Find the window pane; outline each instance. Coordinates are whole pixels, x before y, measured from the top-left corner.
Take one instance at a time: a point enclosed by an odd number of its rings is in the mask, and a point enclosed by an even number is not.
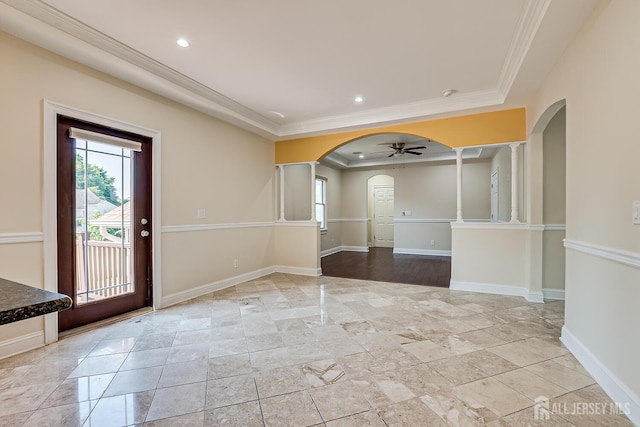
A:
[[[326,228],[325,225],[325,216],[324,214],[325,210],[325,206],[322,204],[316,204],[316,220],[320,222],[321,224],[321,228]]]
[[[323,186],[324,182],[320,179],[316,179],[315,198],[315,202],[318,203],[323,203],[323,193],[324,195]]]

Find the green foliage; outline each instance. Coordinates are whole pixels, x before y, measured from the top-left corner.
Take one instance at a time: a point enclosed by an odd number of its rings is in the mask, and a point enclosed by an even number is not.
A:
[[[87,177],[88,189],[90,190],[100,198],[109,202],[119,207],[121,203],[116,193],[116,189],[114,185],[115,178],[109,176],[107,172],[104,168],[92,164],[88,164],[87,173]],[[78,154],[76,156],[76,189],[85,189],[85,179],[84,158]]]

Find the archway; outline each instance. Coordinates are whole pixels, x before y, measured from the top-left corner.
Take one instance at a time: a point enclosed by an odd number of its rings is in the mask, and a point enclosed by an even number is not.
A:
[[[542,199],[541,220],[544,225],[542,248],[541,272],[542,280],[542,291],[545,299],[564,299],[565,277],[565,250],[563,242],[566,235],[565,215],[566,191],[566,100],[560,100],[549,107],[541,116],[534,127],[532,135],[542,146]]]

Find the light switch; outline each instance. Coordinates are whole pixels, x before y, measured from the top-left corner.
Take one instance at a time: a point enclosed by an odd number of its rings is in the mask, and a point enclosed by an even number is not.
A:
[[[198,209],[197,212],[197,217],[200,219],[202,219],[206,217],[206,213],[205,209]]]
[[[632,207],[632,218],[633,224],[640,225],[640,201],[634,201]]]
[[[403,211],[402,214],[404,216],[411,216],[412,214],[413,213],[409,210],[405,211]]]

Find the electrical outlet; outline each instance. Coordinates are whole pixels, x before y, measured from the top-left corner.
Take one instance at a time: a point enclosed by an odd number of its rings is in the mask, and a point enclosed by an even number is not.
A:
[[[435,246],[435,240],[431,240],[430,244],[431,242],[431,246]]]
[[[238,259],[234,259],[234,268],[238,268],[239,266]]]
[[[197,217],[200,219],[202,219],[206,217],[206,210],[201,208],[197,210]]]
[[[633,224],[640,225],[640,201],[634,201],[632,205],[632,220]]]
[[[411,216],[412,214],[411,210],[406,210],[408,211],[402,211],[402,215],[405,216]]]

